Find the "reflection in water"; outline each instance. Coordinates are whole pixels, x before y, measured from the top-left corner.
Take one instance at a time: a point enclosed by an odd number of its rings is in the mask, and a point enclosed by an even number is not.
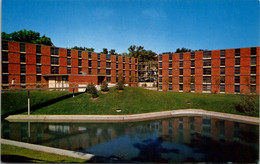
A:
[[[257,126],[212,118],[196,117],[183,117],[176,118],[148,121],[133,123],[32,123],[16,123],[2,122],[2,138],[42,145],[64,149],[91,153],[96,155],[92,162],[132,162],[136,161],[147,162],[194,162],[198,161],[213,162],[258,162],[259,137],[258,133],[259,129]]]

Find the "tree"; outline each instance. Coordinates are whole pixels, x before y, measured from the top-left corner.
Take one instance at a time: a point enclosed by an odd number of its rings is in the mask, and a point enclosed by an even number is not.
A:
[[[131,45],[128,49],[129,51],[129,55],[127,56],[137,58],[139,62],[144,62],[157,60],[156,59],[157,54],[154,52],[150,50],[145,50],[144,47],[140,46]]]
[[[142,50],[143,52],[144,48],[145,47],[132,45],[128,48],[129,53],[129,57],[130,57],[138,58],[140,55]]]
[[[184,48],[179,49],[181,48],[177,48],[175,53],[187,52],[191,52],[191,49],[189,49],[182,47]]]
[[[108,52],[107,48],[103,48],[103,51],[100,53],[107,54],[108,54]]]
[[[28,31],[24,29],[22,30],[8,34],[4,32],[1,33],[2,39],[6,40],[22,42],[38,44],[48,45],[49,46],[53,46],[53,43],[52,43],[50,38],[44,35],[41,37],[39,32],[37,32],[30,30]]]
[[[89,94],[90,93],[93,99],[94,98],[98,97],[98,92],[94,84],[92,83],[91,83],[87,86],[87,90]]]
[[[116,53],[115,49],[111,49],[109,52],[110,55],[115,55]]]
[[[101,87],[101,91],[105,92],[109,91],[108,84],[106,80],[105,79],[102,83]]]
[[[80,47],[75,46],[70,49],[85,51],[92,52],[94,52],[95,49],[94,48]]]

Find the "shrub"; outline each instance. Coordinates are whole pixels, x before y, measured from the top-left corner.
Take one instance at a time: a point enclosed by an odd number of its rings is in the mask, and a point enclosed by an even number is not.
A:
[[[101,87],[101,91],[105,92],[109,91],[108,84],[106,80],[105,79],[102,83]]]
[[[257,110],[256,103],[257,100],[255,95],[244,95],[241,99],[238,108],[239,111],[242,112],[246,113],[247,112],[253,112]]]
[[[123,90],[124,86],[124,80],[120,80],[117,82],[116,89],[119,90]]]
[[[98,97],[98,92],[94,84],[92,83],[91,83],[87,86],[87,90],[89,94],[90,93],[93,99],[94,98]]]

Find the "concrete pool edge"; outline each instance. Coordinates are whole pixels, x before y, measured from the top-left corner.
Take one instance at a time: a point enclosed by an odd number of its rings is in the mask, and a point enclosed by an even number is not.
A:
[[[29,149],[44,152],[54,154],[66,156],[71,157],[83,159],[90,160],[90,159],[95,156],[92,154],[78,152],[55,148],[39,145],[28,143],[21,142],[9,140],[1,138],[1,144],[3,144],[15,146]]]
[[[241,122],[246,123],[259,125],[259,117],[255,117],[239,115],[235,114],[223,113],[219,112],[209,111],[201,109],[179,109],[181,110],[176,110],[157,112],[137,114],[127,115],[11,115],[6,118],[5,119],[11,122],[66,122],[130,122],[148,120],[156,119],[173,117],[194,116],[203,116],[222,119]]]

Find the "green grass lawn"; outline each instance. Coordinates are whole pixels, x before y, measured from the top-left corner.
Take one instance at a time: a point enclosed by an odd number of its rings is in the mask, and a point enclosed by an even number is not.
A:
[[[70,157],[59,155],[48,153],[43,152],[14,146],[3,144],[1,144],[1,161],[4,162],[8,162],[17,163],[15,162],[24,163],[77,163],[75,162],[80,163],[86,162],[86,160],[85,159],[81,159]]]
[[[135,87],[126,87],[122,93],[117,92],[115,88],[111,88],[108,94],[103,94],[99,93],[100,97],[96,100],[93,100],[89,97],[92,97],[86,93],[81,94],[73,98],[72,97],[65,100],[60,101],[51,105],[43,107],[31,113],[34,114],[83,114],[89,115],[88,114],[106,115],[113,114],[111,115],[122,114],[133,114],[162,111],[180,109],[188,109],[186,108],[201,109],[229,113],[253,116],[259,117],[259,110],[251,113],[241,113],[236,110],[236,106],[239,104],[240,100],[243,95],[223,94],[192,93],[165,92],[153,91]],[[123,111],[119,113],[114,110],[119,108]],[[259,108],[259,102],[257,101],[255,105]],[[257,96],[257,100],[260,98]],[[190,101],[190,104],[186,103]]]
[[[5,115],[16,111],[21,111],[19,112],[27,111],[27,103],[28,105],[27,96],[27,91],[19,91],[14,92],[10,92],[2,93],[1,96],[1,115]],[[30,92],[31,104],[31,108],[32,108],[37,105],[41,104],[42,106],[45,105],[44,103],[52,101],[58,98],[62,98],[62,97],[67,95],[71,95],[72,94],[68,92],[54,91],[32,91]]]

